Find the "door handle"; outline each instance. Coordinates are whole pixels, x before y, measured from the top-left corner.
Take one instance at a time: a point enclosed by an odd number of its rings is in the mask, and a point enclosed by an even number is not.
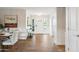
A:
[[[79,35],[76,36],[79,37]]]

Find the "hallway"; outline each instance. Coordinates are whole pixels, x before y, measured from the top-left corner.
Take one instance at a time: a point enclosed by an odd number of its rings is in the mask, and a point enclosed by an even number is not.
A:
[[[44,35],[38,35],[40,34],[36,35],[36,39],[35,46],[33,46],[32,42],[32,38],[27,38],[29,39],[22,41],[24,40],[20,40],[12,47],[14,48],[9,48],[8,52],[11,52],[9,51],[14,52],[64,52],[65,47],[62,45],[58,45],[58,46],[53,43],[52,42],[50,36],[48,35],[46,39],[43,38],[42,40],[42,36]],[[54,37],[53,36],[53,38],[54,38]]]

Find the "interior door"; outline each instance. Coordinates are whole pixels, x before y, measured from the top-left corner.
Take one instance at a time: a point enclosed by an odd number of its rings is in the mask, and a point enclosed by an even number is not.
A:
[[[78,35],[77,37],[78,32],[77,29],[78,31],[77,24],[78,23],[77,20],[78,20],[77,15],[77,8],[71,7],[73,8],[67,8],[67,13],[69,14],[65,15],[69,17],[65,20],[68,20],[67,25],[68,23],[68,29],[67,27],[68,35],[67,33],[68,36],[67,43],[66,43],[68,51],[73,52],[79,51],[77,50],[78,48],[78,44],[77,46],[78,42]]]
[[[76,38],[77,36],[77,41],[76,44],[77,42],[76,46],[77,44],[76,51],[78,51],[79,53],[79,7],[77,7],[77,33]]]

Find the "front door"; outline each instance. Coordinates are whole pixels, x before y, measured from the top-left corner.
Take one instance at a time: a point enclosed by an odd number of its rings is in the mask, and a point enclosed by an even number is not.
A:
[[[32,15],[31,17],[34,21],[34,33],[43,34],[43,33],[46,34],[47,32],[47,35],[50,31],[50,20],[49,15]]]

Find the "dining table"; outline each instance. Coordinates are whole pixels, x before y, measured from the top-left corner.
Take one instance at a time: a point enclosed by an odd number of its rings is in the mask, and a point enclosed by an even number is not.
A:
[[[0,33],[0,50],[2,53],[3,49],[3,44],[2,46],[3,41],[8,40],[6,39],[10,38],[11,34],[6,32],[2,32],[4,33]]]

